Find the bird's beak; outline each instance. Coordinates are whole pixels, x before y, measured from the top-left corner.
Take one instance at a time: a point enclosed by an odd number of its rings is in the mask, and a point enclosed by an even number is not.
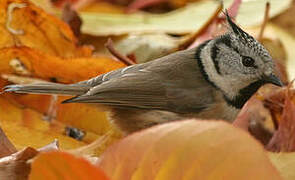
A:
[[[269,83],[282,87],[283,85],[282,81],[276,76],[276,75],[272,74],[268,76],[266,76],[263,78],[266,83]]]

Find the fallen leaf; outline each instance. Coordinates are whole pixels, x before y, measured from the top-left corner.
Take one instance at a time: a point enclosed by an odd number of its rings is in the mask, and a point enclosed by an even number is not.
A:
[[[216,1],[200,1],[189,4],[189,5],[171,12],[164,14],[157,15],[145,13],[125,14],[116,14],[94,13],[81,12],[80,14],[83,21],[82,30],[83,33],[99,36],[114,35],[119,35],[133,33],[160,33],[181,34],[194,33],[200,30],[214,15],[218,9],[219,3]],[[263,21],[265,4],[268,0],[261,0],[257,1],[246,1],[241,5],[240,12],[237,17],[237,23],[243,26],[251,26],[259,24]],[[270,11],[270,17],[272,17],[287,9],[291,2],[291,0],[282,1],[272,0],[270,2],[272,7]],[[232,0],[224,0],[224,7],[227,8],[232,4]]]
[[[113,14],[99,13],[81,12],[80,15],[83,21],[82,30],[83,33],[99,36],[115,35],[119,35],[131,33],[160,33],[183,34],[190,33],[198,31],[203,26],[209,21],[219,8],[220,3],[212,0],[202,1],[190,4],[189,6],[170,12],[166,14],[160,14],[158,15],[145,13],[129,14]]]
[[[277,169],[280,173],[284,180],[294,180],[295,178],[295,168],[294,170],[295,164],[295,154],[294,152],[290,153],[275,153],[269,152],[268,155],[272,163]]]
[[[102,107],[86,104],[61,104],[61,102],[70,97],[60,96],[57,100],[55,104],[56,108],[56,114],[55,119],[60,122],[75,127],[98,134],[103,134],[111,129],[110,124]],[[34,109],[43,114],[48,114],[50,104],[52,97],[48,95],[15,95],[5,94],[5,96],[9,98],[23,106]]]
[[[249,1],[243,1],[239,9],[239,13],[238,13],[236,18],[236,22],[243,27],[254,26],[260,25],[263,21],[264,17],[265,7],[266,3],[269,2],[271,6],[269,13],[269,17],[272,18],[288,9],[292,2],[292,0],[276,1],[278,0],[253,0]],[[232,4],[233,0],[224,0],[224,7],[227,8]]]
[[[7,99],[0,97],[0,118],[1,126],[8,138],[17,149],[21,149],[28,146],[36,148],[44,147],[43,146],[50,143],[56,139],[59,139],[61,149],[73,149],[88,144],[82,141],[78,141],[63,134],[64,127],[59,125],[55,123],[51,124],[48,122],[43,120],[43,114],[37,112],[27,108],[20,107],[15,104],[10,103]]]
[[[58,150],[58,143],[56,139],[54,142],[47,145],[37,150],[33,148],[29,147],[27,147],[19,151],[1,158],[0,159],[0,179],[4,178],[5,180],[26,179],[27,179],[31,168],[30,167],[30,163],[29,161],[33,159],[39,152],[46,152],[56,150]]]
[[[0,158],[6,156],[7,156],[16,152],[17,151],[13,144],[10,141],[7,137],[1,127],[0,130]]]
[[[120,14],[124,13],[124,7],[119,5],[117,5],[113,3],[106,2],[100,1],[95,1],[93,2],[87,2],[87,4],[78,4],[78,3],[73,6],[75,8],[80,12],[84,12],[103,13],[116,14]],[[92,1],[94,0],[90,0]]]
[[[108,180],[107,176],[100,169],[81,157],[77,157],[68,153],[62,152],[50,152],[46,153],[42,153],[36,157],[32,164],[32,168],[29,177],[30,180],[50,179],[51,180],[71,179],[80,180]]]
[[[294,70],[295,64],[294,58],[295,56],[295,52],[293,48],[291,47],[295,46],[295,38],[284,29],[276,25],[272,24],[268,24],[266,28],[266,31],[269,31],[269,34],[275,34],[280,40],[286,52],[286,70],[289,81],[295,79],[295,68]]]
[[[53,15],[57,15],[59,11],[59,9],[54,6],[51,1],[45,0],[30,0],[30,2],[31,2],[35,5],[44,10],[48,13]]]
[[[295,34],[295,25],[293,17],[295,16],[295,2],[291,3],[288,9],[287,9],[282,13],[271,20],[271,22],[275,24],[275,25],[280,27],[286,31],[294,36]]]
[[[118,40],[116,40],[114,44],[115,48],[119,50],[123,55],[127,56],[132,54],[135,58],[137,63],[142,63],[153,60],[160,57],[167,55],[173,52],[178,50],[181,45],[186,42],[189,38],[188,36],[177,37],[173,37],[166,34],[162,34],[158,33],[159,34],[151,33],[153,34],[128,35]]]
[[[256,139],[260,141],[263,145],[267,145],[273,134],[274,130],[274,128],[271,115],[268,110],[263,105],[262,101],[259,100],[256,95],[254,95],[248,100],[241,110],[233,123],[233,125],[242,129],[249,132]],[[264,87],[262,88],[266,88],[268,87]]]
[[[160,125],[131,135],[108,148],[102,156],[99,165],[112,180],[121,179],[167,179],[171,180],[176,179],[228,179],[281,179],[279,174],[270,162],[262,146],[247,133],[224,122],[218,121],[209,121],[187,120]]]
[[[10,180],[21,179],[27,179],[30,171],[30,165],[26,162],[36,156],[38,153],[38,151],[33,148],[29,147],[27,147],[20,151],[13,154],[12,155],[1,158],[0,159],[0,179]]]
[[[122,63],[114,60],[106,56],[86,58],[68,58],[66,59],[55,56],[50,55],[34,49],[27,47],[13,47],[9,48],[4,48],[0,49],[0,72],[3,74],[8,74],[13,73],[23,75],[23,72],[28,72],[31,76],[36,77],[47,80],[52,80],[57,82],[66,83],[73,83],[91,78],[103,73],[105,73],[118,68],[125,67]],[[18,65],[14,65],[11,61],[18,62]]]
[[[63,9],[61,19],[68,24],[76,37],[79,38],[81,33],[80,30],[82,23],[81,19],[78,14],[75,10],[71,8],[70,4],[66,4],[64,8]]]
[[[126,10],[128,13],[132,13],[138,11],[140,9],[147,8],[145,7],[155,6],[162,3],[167,2],[169,2],[169,0],[135,0],[130,4],[129,4]]]
[[[50,15],[27,0],[2,0],[0,4],[0,14],[2,14],[0,20],[1,24],[0,31],[2,35],[0,39],[0,48],[6,47],[23,46],[27,46],[47,53],[53,55],[57,55],[61,57],[89,57],[91,54],[91,50],[86,47],[79,47],[77,44],[77,40],[68,25],[63,22],[54,16]]]
[[[268,150],[278,152],[290,152],[295,151],[295,138],[294,134],[295,130],[295,105],[293,101],[294,97],[294,91],[293,91],[288,88],[285,90],[286,96],[285,94],[284,106],[283,111],[281,115],[281,120],[280,120],[278,125],[278,129],[274,134],[267,147]]]
[[[103,151],[104,150],[105,150],[107,146],[114,142],[115,141],[109,141],[115,138],[113,138],[115,132],[109,131],[102,136],[91,143],[87,145],[75,149],[69,150],[67,151],[73,153],[71,154],[81,155],[81,154],[89,156],[96,156],[100,155]]]

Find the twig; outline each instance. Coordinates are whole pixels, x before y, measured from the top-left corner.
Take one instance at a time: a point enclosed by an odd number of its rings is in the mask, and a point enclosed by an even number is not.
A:
[[[128,66],[131,65],[135,64],[132,60],[127,57],[126,57],[119,52],[114,48],[113,41],[109,38],[106,44],[105,45],[105,46],[112,55],[115,56],[115,57],[126,65]]]
[[[268,2],[267,1],[264,15],[264,19],[260,29],[260,32],[258,38],[259,41],[262,39],[265,28],[267,23],[269,19],[269,17],[270,3]]]

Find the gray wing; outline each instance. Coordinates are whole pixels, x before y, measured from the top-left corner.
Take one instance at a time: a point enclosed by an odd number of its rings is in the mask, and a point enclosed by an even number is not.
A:
[[[143,64],[134,65],[108,73],[86,81],[80,82],[80,84],[86,84],[92,87],[87,93],[65,101],[66,103],[70,102],[97,103],[119,107],[138,108],[164,110],[183,113],[190,112],[197,112],[205,108],[213,102],[213,94],[212,96],[213,87],[208,83],[204,79],[200,72],[197,61],[195,58],[195,49],[183,51]]]

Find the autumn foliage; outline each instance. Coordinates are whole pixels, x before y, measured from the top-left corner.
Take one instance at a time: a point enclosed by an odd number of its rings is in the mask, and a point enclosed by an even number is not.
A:
[[[46,179],[98,179],[102,180],[115,179],[236,179],[295,179],[295,93],[292,81],[295,77],[294,68],[295,25],[292,18],[295,11],[294,4],[289,0],[282,1],[270,0],[270,11],[265,11],[265,3],[259,0],[247,2],[225,0],[224,5],[240,25],[260,40],[270,52],[278,67],[277,73],[287,86],[281,88],[268,85],[263,87],[248,101],[232,124],[216,120],[192,119],[160,125],[124,137],[121,133],[107,118],[106,107],[88,104],[60,104],[67,96],[0,93],[0,179],[29,179],[33,180]],[[197,46],[202,42],[226,31],[221,3],[213,0],[204,1],[198,0],[105,0],[101,1],[85,0],[60,0],[56,1],[42,0],[0,0],[0,88],[10,84],[22,84],[40,82],[75,83],[131,64],[149,61],[176,51]],[[256,10],[253,14],[253,6]]]

